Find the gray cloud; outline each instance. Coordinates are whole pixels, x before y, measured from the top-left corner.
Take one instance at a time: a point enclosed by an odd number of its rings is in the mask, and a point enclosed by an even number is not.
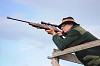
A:
[[[87,0],[89,1],[85,0],[74,0],[76,1],[70,0],[58,0],[60,1],[56,0],[27,0],[29,1],[25,0],[14,0],[15,2],[25,6],[27,6],[34,10],[35,9],[37,10],[38,14],[41,14],[37,17],[41,18],[45,18],[44,19],[50,18],[51,20],[52,22],[52,20],[56,22],[56,21],[59,22],[60,22],[62,18],[67,16],[71,16],[75,17],[76,21],[79,21],[79,23],[86,24],[91,24],[97,22],[97,24],[100,24],[98,21],[99,21],[100,16],[99,12],[100,14],[100,7],[99,9],[100,3],[100,1],[98,0]]]

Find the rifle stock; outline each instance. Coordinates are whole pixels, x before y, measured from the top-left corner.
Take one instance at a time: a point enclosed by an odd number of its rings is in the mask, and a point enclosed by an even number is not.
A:
[[[26,21],[21,20],[9,17],[6,18],[9,19],[14,20],[22,22],[27,23],[32,26],[37,28],[42,29],[48,30],[49,29],[48,25],[35,23]],[[53,28],[55,32],[59,32],[60,30],[57,29],[57,28],[53,26],[53,27],[50,28]],[[52,24],[50,25],[52,26]]]

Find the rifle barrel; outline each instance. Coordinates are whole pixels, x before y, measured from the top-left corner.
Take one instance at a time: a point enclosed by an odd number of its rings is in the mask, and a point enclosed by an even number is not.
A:
[[[25,21],[13,18],[9,17],[6,18],[9,19],[10,19],[23,22],[28,23],[30,22],[26,21]]]

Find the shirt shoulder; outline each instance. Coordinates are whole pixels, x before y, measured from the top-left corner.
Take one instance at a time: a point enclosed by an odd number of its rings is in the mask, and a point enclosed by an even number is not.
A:
[[[82,35],[87,32],[86,31],[86,30],[80,26],[77,26],[71,30],[76,30],[77,31]]]

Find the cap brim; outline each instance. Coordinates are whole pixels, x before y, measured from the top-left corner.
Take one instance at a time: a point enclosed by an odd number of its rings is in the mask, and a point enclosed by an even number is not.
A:
[[[66,21],[66,22],[61,23],[58,27],[60,30],[63,24],[71,24],[71,23],[75,25],[80,25],[75,22],[70,21]]]

